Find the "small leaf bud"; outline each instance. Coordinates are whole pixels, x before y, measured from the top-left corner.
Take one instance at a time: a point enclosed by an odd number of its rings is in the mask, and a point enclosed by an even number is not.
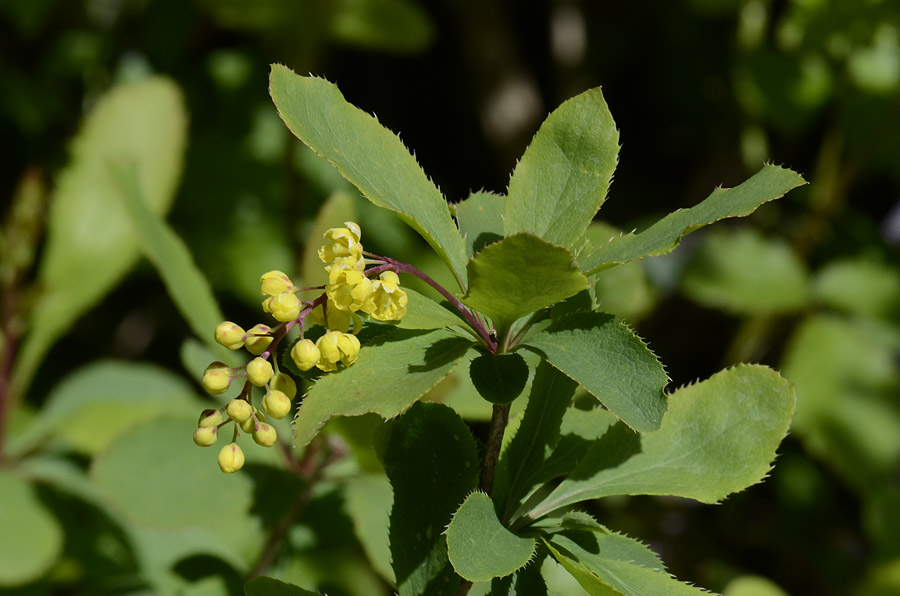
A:
[[[211,426],[218,426],[224,419],[222,411],[213,409],[205,409],[201,414],[198,421],[198,427]]]
[[[274,370],[271,363],[261,357],[256,357],[248,363],[246,367],[247,377],[250,382],[254,385],[260,387],[264,386],[270,381],[274,374]]]
[[[265,413],[276,419],[281,419],[290,413],[291,407],[291,401],[286,394],[278,390],[272,390],[267,392],[262,401],[262,408]]]
[[[256,425],[252,434],[254,441],[258,444],[265,447],[270,447],[275,444],[277,437],[277,431],[271,426],[265,423],[261,423]]]
[[[245,348],[252,354],[258,356],[265,352],[268,348],[272,341],[272,337],[266,336],[271,330],[269,326],[262,324],[257,324],[248,331],[244,342]]]
[[[233,473],[241,469],[244,465],[245,459],[242,449],[235,443],[230,443],[222,448],[218,455],[218,464],[221,470],[226,473]]]
[[[193,432],[193,440],[196,445],[205,447],[210,446],[216,443],[218,437],[217,432],[218,428],[215,426],[201,426]]]
[[[205,390],[211,394],[217,395],[225,392],[229,387],[231,380],[231,369],[225,364],[221,362],[214,362],[208,366],[204,372],[202,383]]]
[[[321,355],[320,351],[316,344],[308,339],[304,339],[297,342],[293,347],[291,351],[291,357],[293,361],[301,371],[306,371],[316,366],[320,359]]]
[[[290,375],[280,372],[273,377],[272,384],[273,388],[285,393],[289,399],[293,399],[296,395],[297,391],[297,387],[295,382]]]
[[[243,399],[239,398],[235,398],[230,401],[227,407],[227,412],[229,417],[236,422],[240,424],[251,418],[253,412],[253,408],[250,403]]]
[[[244,344],[245,331],[241,327],[230,321],[225,321],[216,326],[215,333],[215,341],[221,345],[229,349],[234,350],[240,349]]]

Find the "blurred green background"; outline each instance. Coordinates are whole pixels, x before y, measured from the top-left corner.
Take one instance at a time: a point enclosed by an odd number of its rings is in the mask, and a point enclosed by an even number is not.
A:
[[[415,0],[7,0],[0,2],[0,194],[4,204],[0,243],[2,354],[0,418],[0,592],[14,594],[242,594],[242,581],[258,571],[333,595],[392,594],[384,528],[391,495],[365,438],[374,421],[366,417],[334,424],[310,454],[249,448],[246,472],[225,478],[216,468],[213,453],[193,446],[189,437],[199,410],[212,404],[195,381],[216,353],[182,313],[135,239],[109,170],[110,159],[133,161],[150,211],[165,215],[212,286],[224,317],[247,327],[260,320],[258,275],[275,267],[312,281],[307,244],[312,232],[349,218],[362,222],[367,249],[405,259],[446,280],[420,240],[395,218],[368,205],[330,168],[289,135],[267,95],[269,64],[276,62],[335,81],[347,99],[399,134],[451,203],[481,189],[504,192],[511,170],[545,115],[568,97],[600,84],[621,132],[620,164],[594,233],[614,235],[700,201],[717,185],[734,186],[769,161],[796,169],[812,183],[744,220],[730,220],[690,237],[670,256],[609,270],[595,288],[604,308],[626,318],[664,361],[675,388],[742,360],[770,364],[797,384],[798,416],[769,480],[715,507],[658,498],[607,499],[591,507],[600,522],[650,543],[678,578],[730,596],[900,595],[900,3],[893,0],[683,0],[650,2]],[[463,371],[436,388],[431,398],[449,400],[484,434],[485,415]],[[560,579],[553,588],[564,596],[584,593]]]

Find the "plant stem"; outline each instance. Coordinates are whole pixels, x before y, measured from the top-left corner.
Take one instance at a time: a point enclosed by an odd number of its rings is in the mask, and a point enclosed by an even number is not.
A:
[[[510,404],[499,405],[495,404],[493,409],[486,449],[485,457],[480,480],[479,488],[486,493],[490,494],[492,489],[504,433],[508,420]]]

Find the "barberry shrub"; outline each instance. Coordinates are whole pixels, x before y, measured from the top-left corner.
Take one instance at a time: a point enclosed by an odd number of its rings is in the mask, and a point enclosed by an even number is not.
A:
[[[274,65],[269,90],[283,121],[300,140],[329,162],[373,204],[392,211],[417,231],[445,263],[457,285],[447,289],[410,264],[364,251],[357,222],[326,231],[318,254],[326,267],[328,283],[314,288],[296,288],[288,276],[276,270],[261,276],[262,309],[275,319],[247,330],[227,321],[214,330],[217,343],[256,355],[244,368],[214,362],[203,377],[210,394],[227,393],[234,378],[243,379],[242,390],[218,409],[203,411],[193,440],[202,447],[214,444],[222,427],[233,423],[232,440],[219,451],[218,462],[224,472],[240,470],[245,458],[235,440],[243,431],[265,446],[276,442],[264,416],[286,417],[298,392],[290,372],[311,382],[294,413],[293,442],[298,449],[307,446],[331,418],[375,413],[387,421],[372,437],[393,492],[389,534],[392,567],[399,595],[466,594],[476,581],[493,595],[548,594],[541,564],[549,559],[561,565],[590,594],[641,596],[701,594],[703,590],[671,577],[656,554],[642,543],[605,526],[577,508],[583,501],[622,495],[670,495],[713,504],[764,479],[789,426],[796,402],[790,384],[771,368],[750,364],[736,366],[689,386],[671,390],[663,365],[626,323],[601,309],[594,289],[608,269],[672,251],[687,233],[724,218],[744,216],[805,182],[797,173],[771,164],[735,188],[719,188],[694,207],[676,211],[643,230],[592,244],[593,218],[605,200],[618,158],[618,132],[600,89],[591,89],[563,103],[546,119],[512,173],[507,194],[476,193],[451,208],[399,139],[371,116],[346,102],[334,84]],[[461,416],[448,405],[418,400],[464,362],[478,395],[491,404],[492,416],[486,441],[478,442]],[[247,593],[311,593],[264,577],[247,583]],[[436,290],[432,296],[399,287],[403,276],[416,276]],[[511,404],[516,400],[527,402],[507,432]],[[264,393],[258,408],[253,405],[254,386]]]

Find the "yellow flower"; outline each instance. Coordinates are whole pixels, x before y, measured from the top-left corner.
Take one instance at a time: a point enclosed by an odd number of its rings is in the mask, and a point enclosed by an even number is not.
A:
[[[293,284],[289,277],[284,272],[277,270],[272,270],[262,275],[260,279],[261,285],[261,294],[270,297],[276,296],[281,293],[287,291],[292,291],[295,289]]]
[[[355,335],[343,333],[338,331],[329,331],[317,340],[316,344],[321,354],[320,358],[316,366],[325,372],[331,372],[337,370],[337,363],[342,363],[346,366],[352,365],[357,359],[361,344]]]
[[[355,269],[362,260],[363,249],[360,242],[361,230],[356,223],[348,221],[343,228],[334,228],[327,230],[324,234],[324,242],[318,253],[319,258],[327,265],[338,263],[343,263]]]
[[[339,263],[326,268],[329,273],[329,282],[326,286],[326,293],[330,301],[338,310],[356,312],[371,298],[374,287],[373,282],[365,276],[363,272],[355,270],[344,264]]]
[[[245,459],[243,452],[239,446],[235,443],[230,443],[222,448],[218,455],[218,463],[221,470],[226,473],[232,473],[236,472],[243,467]]]
[[[267,360],[260,357],[256,357],[247,364],[246,369],[247,377],[250,382],[257,387],[261,387],[267,384],[274,374],[274,370],[272,364]]]
[[[224,393],[229,387],[231,380],[231,370],[227,365],[221,362],[214,362],[206,368],[203,376],[202,383],[205,390],[214,395]]]
[[[271,313],[276,320],[283,322],[291,321],[295,319],[299,316],[302,306],[299,298],[291,291],[285,291],[267,299],[264,303],[264,310]]]
[[[297,342],[291,350],[291,357],[294,362],[301,371],[307,371],[317,365],[321,356],[319,348],[310,339],[304,339]]]
[[[335,330],[344,332],[348,332],[350,328],[352,318],[354,322],[354,332],[358,332],[361,322],[358,317],[353,312],[339,310],[329,298],[327,305],[328,320],[326,325],[322,306],[319,306],[310,312],[309,319],[311,323],[321,325],[331,330]]]
[[[404,291],[399,288],[399,279],[396,273],[389,271],[381,272],[380,279],[373,282],[373,289],[371,301],[364,304],[361,310],[375,319],[380,321],[399,320],[406,314],[408,301],[408,297]]]
[[[234,323],[229,321],[225,321],[216,326],[214,337],[216,342],[225,347],[232,350],[240,349],[244,344],[245,331],[241,327]]]
[[[265,413],[276,419],[284,418],[291,411],[291,401],[286,394],[278,390],[272,390],[267,392],[262,401],[262,408]]]
[[[271,330],[269,326],[262,324],[257,324],[248,331],[244,343],[247,350],[252,354],[258,356],[265,352],[272,341],[272,337],[266,336]]]

